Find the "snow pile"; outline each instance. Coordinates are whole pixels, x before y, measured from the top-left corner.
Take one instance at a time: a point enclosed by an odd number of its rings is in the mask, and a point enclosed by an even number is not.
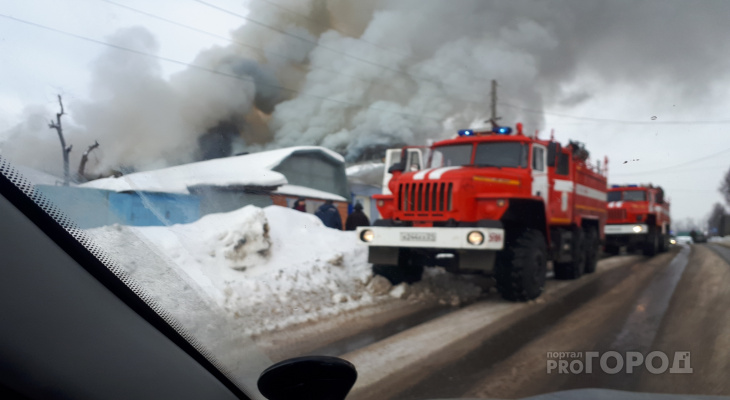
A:
[[[401,284],[394,287],[383,277],[373,277],[367,259],[367,248],[358,241],[355,232],[345,232],[326,228],[316,216],[273,205],[263,209],[248,205],[234,212],[208,215],[191,224],[162,227],[130,227],[117,225],[89,230],[90,235],[99,241],[133,277],[140,266],[124,248],[130,233],[145,240],[175,267],[195,282],[196,288],[220,306],[230,316],[243,322],[245,334],[254,335],[329,318],[360,308],[395,301],[424,301],[457,306],[481,295],[481,288],[473,283],[438,269],[427,269],[423,281],[412,285]]]

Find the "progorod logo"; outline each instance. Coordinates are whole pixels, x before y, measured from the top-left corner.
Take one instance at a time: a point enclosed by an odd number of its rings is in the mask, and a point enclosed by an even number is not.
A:
[[[652,374],[662,374],[667,372],[671,374],[686,374],[694,372],[690,364],[690,352],[685,351],[674,352],[672,357],[662,351],[654,351],[647,354],[632,351],[621,353],[615,351],[601,352],[547,352],[547,374],[590,374],[597,369],[608,374],[616,374],[622,371],[629,374],[642,367]]]

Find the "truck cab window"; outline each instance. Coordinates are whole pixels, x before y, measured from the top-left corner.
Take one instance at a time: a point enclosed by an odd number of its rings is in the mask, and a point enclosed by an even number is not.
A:
[[[610,191],[612,192],[608,192],[607,199],[608,202],[612,202],[621,201],[621,193],[623,192],[617,191]]]
[[[545,153],[544,149],[536,146],[533,150],[533,161],[532,166],[534,170],[541,171],[545,171],[545,160],[544,153]]]
[[[421,169],[421,164],[422,166],[420,154],[418,151],[409,151],[409,163],[407,171],[417,171]]]
[[[556,170],[556,174],[561,175],[565,175],[565,176],[569,175],[569,165],[570,159],[569,155],[561,152],[558,155],[557,165]]]

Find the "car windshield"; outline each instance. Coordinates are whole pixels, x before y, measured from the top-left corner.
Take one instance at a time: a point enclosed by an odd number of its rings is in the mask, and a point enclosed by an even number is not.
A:
[[[150,293],[140,297],[237,384],[259,400],[257,377],[275,362],[306,355],[338,356],[356,365],[359,378],[350,398],[521,398],[577,388],[699,395],[730,395],[728,343],[730,288],[730,90],[730,1],[662,0],[631,1],[581,0],[243,0],[38,0],[0,2],[0,174],[19,186],[103,262],[122,284]],[[503,125],[510,135],[472,136],[476,132],[498,132]],[[692,240],[669,240],[695,231]],[[0,264],[23,261],[0,255]],[[651,210],[637,204],[652,199]],[[53,338],[52,329],[37,334]]]

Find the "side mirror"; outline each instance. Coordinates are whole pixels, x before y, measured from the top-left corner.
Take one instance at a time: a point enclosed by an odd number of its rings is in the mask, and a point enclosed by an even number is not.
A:
[[[357,373],[355,367],[347,361],[336,357],[322,356],[306,356],[289,359],[275,364],[262,372],[257,385],[262,395],[270,400],[318,399],[325,400],[344,400],[357,379]]]
[[[548,144],[547,155],[547,163],[548,167],[554,167],[556,164],[558,156],[562,150],[560,144],[556,142],[551,142]]]
[[[395,164],[393,164],[390,168],[389,166],[388,173],[394,174],[392,173],[396,172],[403,172],[405,167],[403,161],[400,162]]]

